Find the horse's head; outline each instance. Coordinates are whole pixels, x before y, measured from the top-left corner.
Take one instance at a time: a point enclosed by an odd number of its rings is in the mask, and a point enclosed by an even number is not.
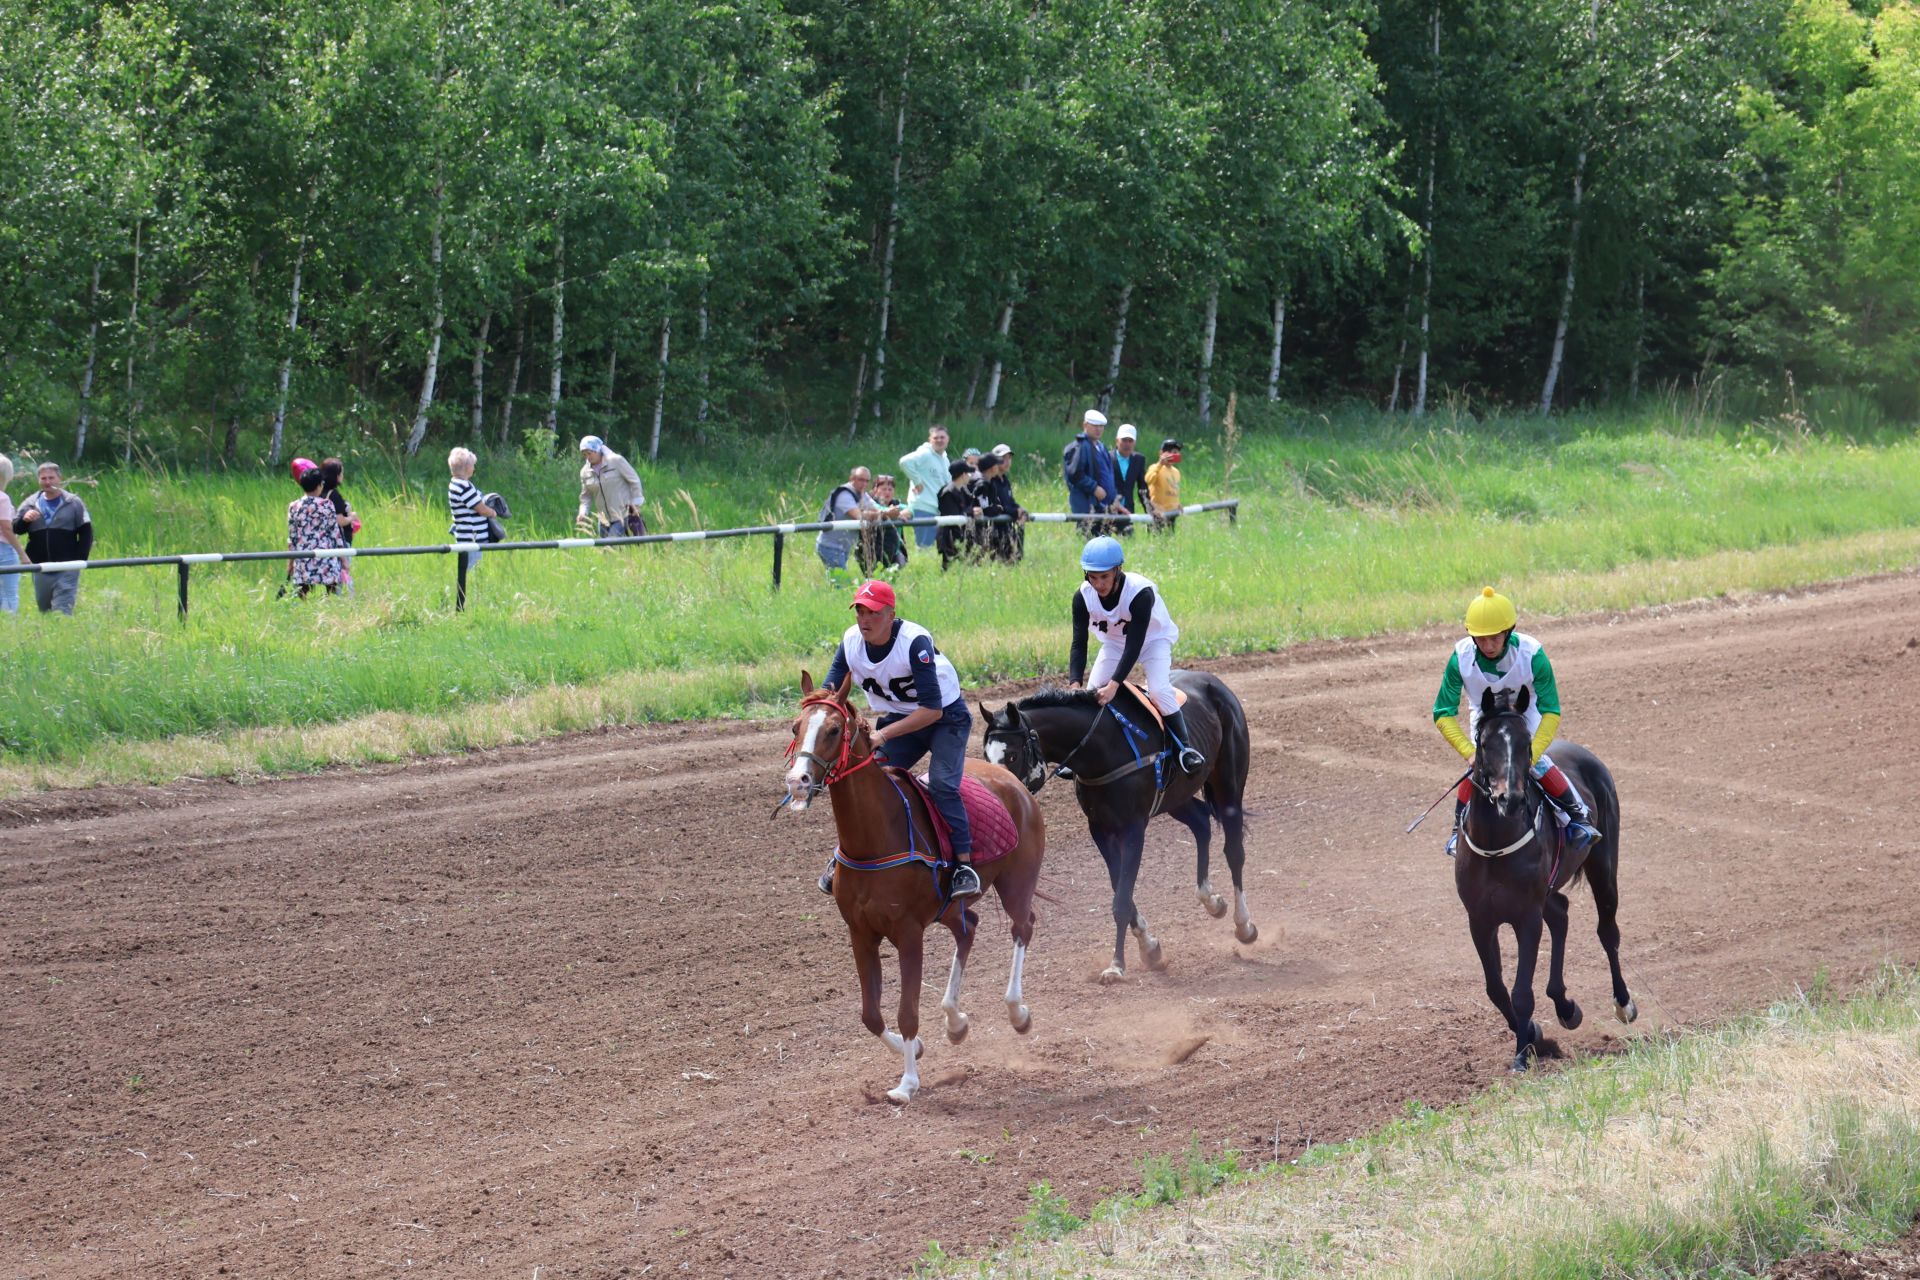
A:
[[[792,739],[786,753],[790,763],[784,777],[791,809],[804,812],[813,798],[872,750],[868,727],[856,708],[848,701],[851,674],[834,688],[816,687],[809,672],[801,671],[802,702],[792,725]]]
[[[1531,764],[1531,734],[1526,714],[1530,701],[1530,691],[1523,687],[1516,696],[1512,691],[1486,691],[1481,700],[1472,771],[1474,786],[1490,799],[1504,817],[1523,810],[1527,802],[1527,786]]]
[[[1023,781],[1031,792],[1037,792],[1045,781],[1046,763],[1037,732],[1021,716],[1018,704],[1009,703],[1003,713],[996,715],[983,702],[979,706],[985,725],[983,755],[988,762],[1004,768]]]

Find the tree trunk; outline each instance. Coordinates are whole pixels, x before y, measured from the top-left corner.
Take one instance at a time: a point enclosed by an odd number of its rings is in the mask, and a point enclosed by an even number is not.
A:
[[[74,458],[78,461],[84,454],[91,417],[91,397],[96,365],[98,333],[101,327],[97,312],[101,265],[97,258],[93,265],[89,295],[88,312],[90,319],[86,358],[80,390],[80,410],[77,428]]]
[[[855,438],[860,418],[865,386],[866,373],[869,357],[867,352],[863,350],[856,371],[856,382],[847,436],[849,442]]]
[[[700,351],[700,364],[699,379],[700,393],[696,421],[703,424],[707,421],[709,406],[710,372],[711,358],[707,348],[709,333],[709,318],[706,287],[703,283],[698,310],[698,340]]]
[[[984,418],[990,423],[997,407],[1001,387],[1005,348],[1014,312],[1015,302],[1011,296],[1003,303],[997,328],[997,341],[989,379],[984,408]]]
[[[144,219],[137,219],[134,229],[131,285],[127,329],[127,350],[125,359],[127,418],[123,442],[123,462],[131,462],[134,435],[137,425],[137,411],[135,407],[136,347],[138,332],[138,313],[143,261],[143,235]]]
[[[1134,285],[1130,281],[1123,286],[1118,305],[1106,381],[1098,399],[1098,407],[1103,414],[1108,410],[1121,366],[1125,342],[1127,319]]]
[[[1636,311],[1635,334],[1630,368],[1629,391],[1630,400],[1638,400],[1645,345],[1646,316],[1645,295],[1645,273],[1643,269],[1636,273]]]
[[[972,413],[976,401],[979,384],[985,363],[985,358],[983,354],[977,355],[972,367],[965,404],[965,412]]]
[[[515,403],[520,392],[524,361],[528,300],[523,294],[516,304],[514,314],[514,341],[508,388],[502,404],[499,434],[499,442],[502,447],[509,445],[512,417]]]
[[[426,433],[429,413],[433,403],[444,324],[443,253],[443,228],[445,197],[444,177],[437,171],[435,191],[435,210],[430,239],[430,258],[433,277],[433,307],[430,345],[415,417],[406,447],[408,456],[416,455]]]
[[[872,415],[877,420],[882,416],[893,270],[897,237],[900,184],[907,103],[907,82],[910,59],[903,59],[894,140],[891,183],[882,266],[882,287],[877,338],[874,353]]]
[[[470,434],[475,442],[482,440],[483,426],[485,362],[491,321],[491,308],[483,312],[483,320],[476,339],[471,368],[471,397]]]
[[[671,316],[669,312],[662,319],[658,357],[658,378],[648,456],[650,461],[657,461],[662,428],[670,348]]]
[[[1396,357],[1388,407],[1388,413],[1396,413],[1398,409],[1408,347],[1415,265],[1415,260],[1410,256],[1408,264],[1408,279],[1403,300],[1403,306],[1400,327],[1402,334]]]
[[[1575,290],[1577,249],[1581,228],[1584,171],[1588,149],[1583,145],[1578,152],[1573,192],[1573,214],[1560,308],[1539,410],[1543,416],[1551,413],[1557,384],[1561,371]]]
[[[546,428],[558,442],[558,409],[561,397],[564,349],[565,273],[565,237],[563,229],[556,234],[555,287],[552,315],[549,407],[546,422]]]
[[[1268,402],[1277,402],[1279,383],[1282,370],[1283,338],[1287,303],[1284,294],[1277,294],[1274,299],[1272,313],[1272,340],[1267,395]]]
[[[1420,344],[1415,395],[1412,411],[1414,417],[1423,416],[1426,411],[1431,324],[1431,305],[1435,249],[1433,239],[1435,212],[1435,182],[1437,163],[1437,124],[1430,123],[1427,134],[1428,154],[1425,201],[1424,254],[1424,278],[1420,327]],[[1436,2],[1431,15],[1431,51],[1436,81],[1439,73],[1441,27],[1439,6]]]
[[[1588,156],[1588,144],[1584,139],[1577,154],[1573,188],[1572,211],[1566,268],[1563,282],[1561,304],[1540,403],[1540,411],[1543,416],[1551,413],[1557,385],[1562,367],[1575,290],[1578,246],[1582,224],[1584,172]],[[1597,24],[1600,0],[1592,0],[1589,25],[1589,54],[1591,58],[1597,39]]]
[[[1199,395],[1198,399],[1199,421],[1203,427],[1210,426],[1211,396],[1211,371],[1215,347],[1220,286],[1217,278],[1211,285],[1206,306],[1199,376]]]
[[[284,427],[294,343],[297,334],[303,265],[308,245],[307,232],[303,229],[293,274],[288,326],[288,347],[283,356],[278,376],[278,396],[270,439],[268,460],[270,464],[277,464],[281,457],[284,434]]]

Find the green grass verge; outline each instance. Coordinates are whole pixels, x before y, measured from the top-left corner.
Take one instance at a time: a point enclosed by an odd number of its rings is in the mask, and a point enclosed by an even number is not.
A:
[[[599,724],[754,712],[790,699],[803,661],[820,668],[846,619],[844,592],[828,589],[806,538],[789,547],[787,589],[771,592],[767,540],[620,550],[492,554],[478,569],[467,614],[451,613],[452,569],[446,556],[360,562],[352,599],[275,602],[281,566],[218,566],[195,570],[191,621],[175,621],[171,569],[101,571],[82,580],[79,617],[7,619],[7,672],[19,710],[0,725],[0,788],[303,767],[510,741]],[[1920,447],[1906,437],[1863,443],[1652,418],[1511,419],[1477,423],[1279,414],[1249,417],[1230,471],[1242,518],[1193,517],[1172,537],[1135,536],[1131,563],[1161,581],[1182,629],[1182,655],[1208,656],[1450,621],[1482,581],[1513,588],[1527,617],[1791,585],[1911,565],[1920,546]],[[930,626],[970,684],[1061,671],[1078,539],[1062,526],[1033,529],[1025,565],[945,573],[923,555],[901,576],[905,612]],[[873,444],[785,439],[726,442],[646,472],[654,527],[667,530],[812,517],[832,480],[856,461],[888,466],[913,440]],[[284,546],[284,510],[294,487],[280,476],[122,473],[83,478],[104,555]],[[407,476],[352,467],[348,488],[366,518],[365,544],[444,540],[443,468],[424,461]],[[515,499],[517,535],[555,536],[571,526],[571,465],[487,458],[478,479]],[[1013,442],[1022,501],[1036,510],[1062,507],[1055,427],[957,424],[957,443]],[[1226,441],[1190,436],[1185,497],[1210,500],[1228,488]]]
[[[1635,1038],[1624,1051],[1500,1086],[1461,1106],[1435,1111],[1410,1098],[1406,1117],[1363,1139],[1312,1147],[1297,1159],[1242,1175],[1232,1153],[1208,1161],[1196,1148],[1183,1162],[1143,1161],[1141,1191],[1096,1204],[1082,1222],[1066,1198],[1038,1183],[1017,1242],[988,1257],[957,1260],[933,1245],[916,1269],[919,1275],[1049,1277],[1367,1276],[1395,1280],[1463,1280],[1467,1277],[1587,1280],[1624,1276],[1727,1277],[1755,1275],[1795,1251],[1863,1246],[1904,1232],[1920,1209],[1920,986],[1913,972],[1891,971],[1845,1002],[1807,996],[1707,1031]]]

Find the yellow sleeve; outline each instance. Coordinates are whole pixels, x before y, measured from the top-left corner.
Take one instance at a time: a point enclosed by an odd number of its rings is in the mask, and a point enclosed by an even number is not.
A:
[[[1474,758],[1474,746],[1460,725],[1457,716],[1443,716],[1436,719],[1435,724],[1447,741],[1469,762]]]
[[[1537,763],[1555,738],[1561,718],[1559,713],[1547,712],[1542,714],[1540,723],[1533,737],[1531,747],[1531,761]]]

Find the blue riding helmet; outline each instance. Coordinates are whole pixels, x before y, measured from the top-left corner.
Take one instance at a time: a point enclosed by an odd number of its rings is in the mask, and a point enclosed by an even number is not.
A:
[[[1101,572],[1119,569],[1123,565],[1125,556],[1123,545],[1115,538],[1110,536],[1101,536],[1088,541],[1083,548],[1079,564],[1084,571]]]

